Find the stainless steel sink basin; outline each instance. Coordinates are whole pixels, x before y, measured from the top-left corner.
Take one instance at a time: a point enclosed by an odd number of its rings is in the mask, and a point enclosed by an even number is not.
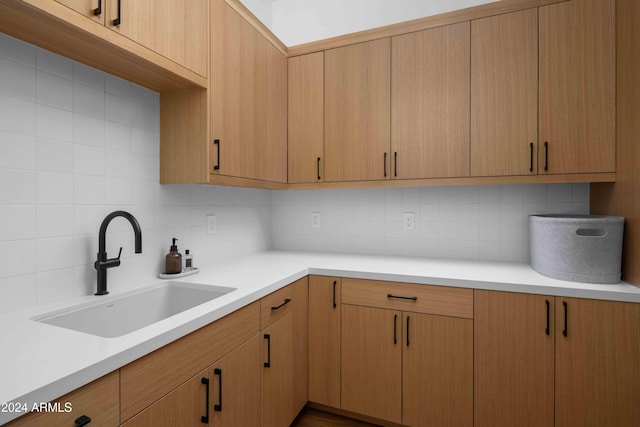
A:
[[[90,334],[109,338],[122,336],[165,319],[189,309],[222,296],[235,290],[234,288],[194,284],[190,283],[173,281],[142,289],[120,297],[99,297],[100,302],[84,304],[64,311],[46,314],[33,319],[40,322]]]

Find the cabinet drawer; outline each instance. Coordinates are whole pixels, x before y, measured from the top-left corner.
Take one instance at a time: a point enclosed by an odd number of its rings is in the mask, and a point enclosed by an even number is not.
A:
[[[358,279],[342,278],[342,303],[390,309],[467,318],[473,318],[473,289],[428,285],[423,285]]]
[[[115,427],[119,425],[119,379],[118,370],[111,373],[57,399],[52,403],[59,403],[61,411],[65,411],[67,402],[71,405],[71,412],[42,412],[25,415],[8,424],[7,427],[29,426],[34,427],[59,427],[75,425],[75,420],[82,416],[88,416],[91,420],[90,426]]]
[[[266,296],[261,299],[261,330],[267,327],[281,318],[285,316],[293,310],[293,306],[296,302],[293,297],[293,288],[291,284]]]

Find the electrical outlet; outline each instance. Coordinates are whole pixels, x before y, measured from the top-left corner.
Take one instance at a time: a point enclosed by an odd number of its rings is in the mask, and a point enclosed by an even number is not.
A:
[[[321,228],[320,227],[320,213],[318,212],[313,212],[311,215],[311,227],[315,229]]]
[[[403,230],[414,230],[414,221],[415,217],[413,212],[406,212],[404,213],[403,214]]]
[[[217,230],[216,223],[216,216],[212,214],[208,215],[206,215],[206,224],[207,234],[211,235],[216,234]]]

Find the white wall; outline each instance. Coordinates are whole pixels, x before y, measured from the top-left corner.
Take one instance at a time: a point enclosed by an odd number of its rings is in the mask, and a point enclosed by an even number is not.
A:
[[[122,266],[108,271],[108,289],[119,290],[153,282],[164,265],[164,257],[174,236],[180,239],[181,253],[190,248],[196,266],[205,262],[221,262],[226,258],[271,248],[271,191],[205,186],[159,186],[159,94],[0,34],[0,314],[77,295],[95,293],[96,274],[93,267],[98,245],[98,230],[104,216],[113,210],[124,209],[136,215],[143,231],[143,254],[133,254],[133,232],[127,221],[117,218],[109,225],[107,243],[109,256],[116,256],[119,247],[124,245]],[[208,212],[217,215],[217,235],[206,235],[205,216]]]
[[[273,23],[273,19],[272,0],[241,0],[244,5],[265,25],[272,30]]]
[[[310,0],[273,0],[271,29],[287,46],[291,46],[341,35],[377,27],[433,15],[450,11],[492,2],[492,0]],[[251,8],[250,3],[265,3],[265,0],[243,0]]]
[[[536,213],[566,213],[589,214],[589,184],[543,184],[539,185],[521,185],[369,189],[277,191],[273,196],[274,249],[395,255],[458,259],[472,259],[529,262],[528,215]],[[403,212],[414,212],[415,230],[402,230],[402,216]],[[311,215],[314,211],[320,213],[320,228],[311,228]]]

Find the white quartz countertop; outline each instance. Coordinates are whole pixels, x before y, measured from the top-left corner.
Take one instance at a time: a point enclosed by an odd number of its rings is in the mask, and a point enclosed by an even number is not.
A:
[[[0,425],[22,414],[2,411],[5,402],[24,403],[30,408],[34,403],[48,402],[127,364],[290,283],[309,274],[438,285],[620,301],[640,303],[640,288],[623,282],[613,285],[586,284],[556,280],[538,274],[527,264],[499,262],[469,261],[398,257],[316,253],[268,251],[213,265],[199,265],[200,273],[179,280],[188,282],[237,288],[233,292],[131,333],[117,338],[103,338],[34,321],[33,317],[79,304],[119,297],[116,293],[106,296],[87,296],[0,317],[0,341],[4,345],[0,355]]]

